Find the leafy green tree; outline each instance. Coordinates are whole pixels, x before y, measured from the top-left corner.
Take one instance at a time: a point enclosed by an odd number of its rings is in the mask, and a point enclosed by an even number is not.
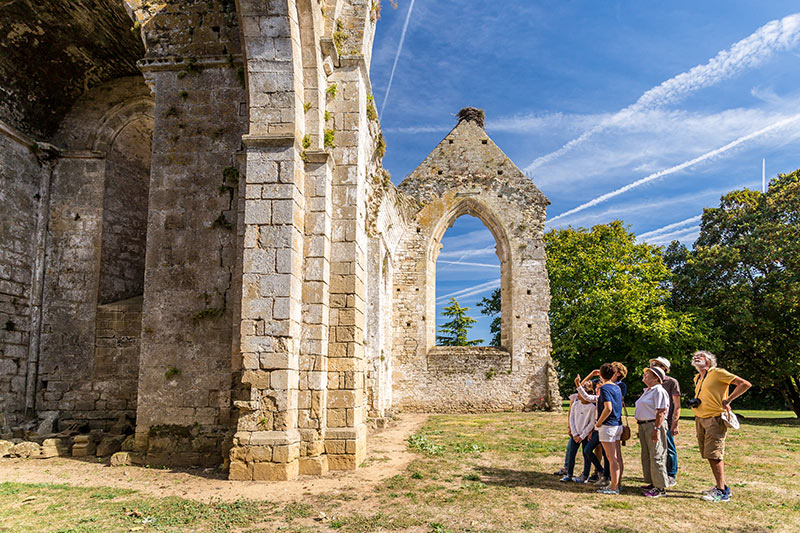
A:
[[[442,314],[447,317],[452,319],[439,327],[439,331],[440,335],[437,335],[437,344],[447,346],[472,346],[479,345],[484,342],[483,339],[471,340],[467,340],[469,330],[477,320],[466,315],[470,307],[461,307],[455,297],[451,298],[449,306],[445,307]]]
[[[491,294],[489,298],[484,297],[477,305],[481,308],[481,313],[493,318],[490,324],[490,332],[492,335],[489,345],[496,347],[501,347],[501,291],[498,287]]]
[[[630,369],[631,377],[627,380],[633,392],[641,389],[640,372],[650,358],[665,356],[674,364],[673,373],[686,380],[690,374],[687,354],[696,348],[699,339],[705,339],[702,324],[692,315],[671,310],[668,282],[671,273],[663,261],[660,248],[645,243],[637,244],[634,236],[619,220],[608,224],[595,226],[590,230],[579,228],[556,229],[546,233],[547,263],[551,294],[550,319],[553,357],[558,366],[561,387],[566,391],[575,387],[571,383],[576,373],[584,374],[606,362],[621,361]]]
[[[745,189],[731,192],[723,196],[719,207],[704,209],[700,235],[692,252],[677,242],[671,244],[664,256],[674,273],[672,292],[675,307],[705,315],[723,344],[719,359],[726,367],[763,388],[778,387],[800,417],[800,175],[798,170],[788,174],[780,174],[772,180],[766,193]]]

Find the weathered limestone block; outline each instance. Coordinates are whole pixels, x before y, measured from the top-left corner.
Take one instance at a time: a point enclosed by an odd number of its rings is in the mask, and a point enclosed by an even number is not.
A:
[[[109,436],[105,436],[100,442],[96,449],[96,455],[99,457],[103,457],[113,455],[121,450],[122,443],[126,440],[126,436],[122,435],[111,435]]]
[[[48,438],[43,441],[41,447],[42,447],[41,458],[47,458],[63,456],[70,456],[69,439],[63,438]]]
[[[83,457],[95,455],[96,444],[94,435],[79,435],[73,438],[72,457]]]
[[[299,460],[294,460],[293,462],[285,463],[274,463],[270,462],[258,463],[253,464],[252,469],[252,479],[256,481],[284,481],[296,478],[299,473]]]
[[[329,456],[324,455],[320,456],[308,457],[303,457],[299,459],[299,474],[308,475],[324,475],[329,472],[328,457]]]
[[[139,465],[144,464],[144,457],[140,453],[121,451],[113,454],[109,461],[110,466],[118,466]]]
[[[121,446],[121,451],[128,452],[135,451],[135,437],[132,435],[128,435],[122,443]]]
[[[10,455],[12,456],[24,458],[38,457],[41,453],[41,446],[35,442],[23,441],[13,446],[10,451]]]
[[[15,445],[13,442],[6,440],[0,440],[0,457],[6,457],[10,455],[12,450]]]
[[[253,479],[253,464],[237,460],[232,460],[229,467],[228,479],[238,481],[248,481]]]

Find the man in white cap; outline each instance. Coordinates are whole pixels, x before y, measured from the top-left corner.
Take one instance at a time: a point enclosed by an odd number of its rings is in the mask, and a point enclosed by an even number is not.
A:
[[[678,470],[677,451],[674,440],[674,435],[678,435],[678,423],[680,416],[680,386],[677,379],[667,376],[663,380],[662,387],[669,393],[670,403],[666,419],[667,443],[667,463],[668,487],[674,486],[677,482],[676,478]],[[661,368],[666,375],[670,370],[671,364],[665,357],[657,357],[649,361],[650,368]]]
[[[665,496],[668,480],[666,469],[667,448],[666,441],[666,414],[670,402],[668,394],[662,386],[665,375],[664,371],[657,367],[645,369],[642,381],[647,387],[635,404],[635,411],[634,415],[638,425],[638,434],[641,447],[641,460],[644,480],[646,484],[642,488],[646,497],[655,498]]]

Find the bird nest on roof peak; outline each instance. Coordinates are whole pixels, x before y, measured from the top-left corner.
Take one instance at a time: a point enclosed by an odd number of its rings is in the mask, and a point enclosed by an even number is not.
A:
[[[485,113],[482,109],[471,107],[465,107],[460,110],[457,115],[459,122],[465,121],[469,121],[473,122],[481,128],[484,129]]]

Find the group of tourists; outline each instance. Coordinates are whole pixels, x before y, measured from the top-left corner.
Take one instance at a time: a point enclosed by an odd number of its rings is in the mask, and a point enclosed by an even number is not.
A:
[[[601,494],[619,494],[624,468],[621,446],[632,435],[625,402],[627,369],[621,362],[606,363],[583,378],[575,377],[576,392],[570,396],[568,439],[563,469],[557,472],[563,482],[594,483]],[[651,498],[665,496],[668,488],[677,484],[678,460],[674,437],[679,431],[681,391],[678,381],[668,375],[671,365],[665,357],[651,359],[641,378],[645,388],[635,403],[634,414],[641,450],[641,459],[644,483],[641,488],[644,496]],[[735,423],[729,404],[752,386],[749,382],[718,367],[715,354],[705,351],[697,351],[692,356],[692,364],[697,371],[694,381],[694,397],[687,402],[694,412],[697,439],[701,456],[708,460],[715,480],[715,486],[703,493],[703,499],[712,502],[730,501],[731,492],[725,481],[723,458],[727,428]],[[580,448],[584,459],[583,472],[574,477],[576,457]]]

